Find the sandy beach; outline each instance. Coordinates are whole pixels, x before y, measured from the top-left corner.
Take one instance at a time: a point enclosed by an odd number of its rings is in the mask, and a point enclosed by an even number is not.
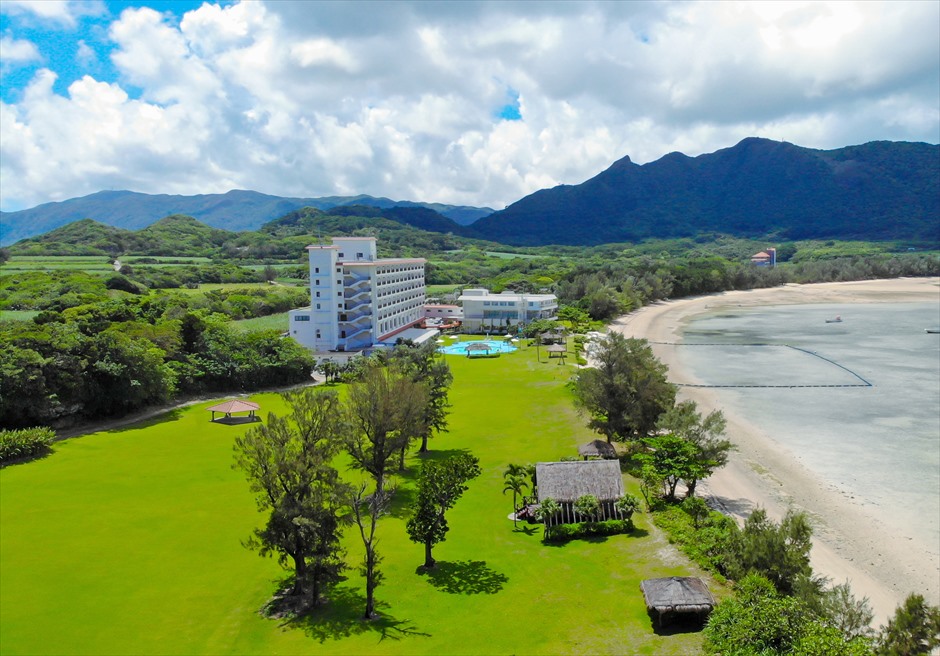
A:
[[[940,604],[940,548],[887,528],[877,510],[859,504],[805,467],[770,436],[742,418],[731,414],[722,403],[722,390],[681,387],[680,400],[693,399],[703,413],[722,409],[728,421],[727,435],[738,447],[727,466],[700,485],[700,491],[714,506],[743,520],[757,505],[766,508],[770,516],[779,520],[790,507],[807,511],[814,523],[814,545],[811,559],[815,572],[837,583],[849,580],[856,597],[867,596],[875,613],[875,625],[883,624],[910,592],[922,593],[931,604]],[[695,315],[724,308],[821,303],[931,302],[940,298],[940,278],[918,278],[784,286],[778,288],[731,292],[666,302],[648,306],[615,321],[610,328],[631,337],[645,338],[653,342],[680,342],[684,326]],[[653,350],[670,369],[670,381],[695,382],[679,366],[674,350],[653,345]]]

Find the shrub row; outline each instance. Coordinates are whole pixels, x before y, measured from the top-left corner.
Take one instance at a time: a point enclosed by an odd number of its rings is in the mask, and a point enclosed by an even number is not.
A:
[[[0,464],[5,464],[13,460],[41,455],[47,451],[55,438],[55,431],[45,426],[15,430],[0,430]]]
[[[633,529],[632,520],[609,520],[598,522],[587,522],[568,524],[562,524],[546,528],[544,538],[545,542],[563,542],[587,536],[603,536],[630,533]]]
[[[733,519],[717,511],[711,511],[698,528],[694,527],[693,518],[678,505],[668,507],[652,514],[654,524],[665,531],[670,543],[674,544],[693,561],[710,572],[719,580],[724,580],[725,556],[736,525]]]

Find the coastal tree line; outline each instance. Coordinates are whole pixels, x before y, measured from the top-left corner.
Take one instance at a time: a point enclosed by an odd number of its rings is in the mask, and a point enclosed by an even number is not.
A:
[[[813,573],[810,563],[812,527],[806,513],[790,510],[779,524],[771,520],[763,509],[754,510],[741,528],[732,518],[712,510],[696,493],[696,485],[726,463],[733,444],[723,437],[726,422],[719,410],[703,417],[691,401],[676,403],[676,388],[666,381],[666,367],[654,356],[647,342],[611,333],[600,342],[594,354],[595,366],[581,371],[571,384],[577,405],[587,417],[589,426],[612,442],[623,442],[622,467],[640,481],[642,493],[655,521],[686,554],[717,577],[733,581],[735,595],[719,603],[705,627],[705,654],[745,653],[842,656],[927,654],[940,645],[940,609],[927,604],[923,596],[912,592],[887,625],[877,632],[871,628],[873,614],[866,598],[856,599],[848,583],[830,586],[828,580]],[[681,484],[686,489],[681,499],[678,493]]]

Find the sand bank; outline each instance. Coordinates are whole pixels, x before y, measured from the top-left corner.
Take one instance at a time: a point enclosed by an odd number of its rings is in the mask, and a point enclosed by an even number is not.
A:
[[[720,408],[728,421],[728,436],[738,447],[727,466],[699,486],[702,494],[728,513],[743,519],[757,506],[765,507],[772,518],[780,519],[789,507],[806,510],[814,521],[815,532],[812,562],[815,571],[836,583],[849,580],[856,595],[869,597],[878,624],[883,623],[910,592],[922,593],[932,604],[940,604],[940,545],[919,543],[913,538],[886,527],[877,510],[863,508],[799,462],[771,436],[742,418],[731,415],[722,403],[722,390],[682,387],[679,398],[695,400],[703,414]],[[615,321],[610,328],[629,336],[664,342],[681,341],[683,327],[697,314],[723,308],[822,303],[930,302],[940,299],[940,278],[920,278],[786,286],[770,289],[729,292],[650,305]],[[691,383],[688,372],[680,371],[674,349],[652,346],[655,353],[670,369],[670,380]]]

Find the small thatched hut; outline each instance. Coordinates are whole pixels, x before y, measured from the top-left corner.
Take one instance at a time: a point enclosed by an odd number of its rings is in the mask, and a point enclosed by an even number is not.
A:
[[[662,627],[672,622],[684,620],[704,623],[714,607],[716,601],[703,581],[695,577],[668,577],[664,578],[648,579],[641,582],[641,587],[647,608],[657,627]]]
[[[564,359],[567,349],[565,345],[559,344],[552,344],[547,347],[546,350],[548,353],[550,358],[558,356]]]
[[[480,356],[488,356],[491,351],[491,346],[484,342],[475,342],[466,346],[466,351],[467,357]]]
[[[594,495],[600,503],[599,515],[598,519],[602,520],[626,518],[615,507],[615,502],[625,494],[619,462],[612,460],[596,460],[594,461],[572,461],[537,463],[536,468],[539,501],[550,498],[559,504],[560,510],[555,516],[544,519],[548,526],[578,522],[586,520],[574,508],[574,504],[581,496]]]
[[[616,450],[613,445],[603,440],[594,440],[579,447],[578,452],[586,461],[590,457],[598,457],[606,459],[616,459],[617,455]]]

